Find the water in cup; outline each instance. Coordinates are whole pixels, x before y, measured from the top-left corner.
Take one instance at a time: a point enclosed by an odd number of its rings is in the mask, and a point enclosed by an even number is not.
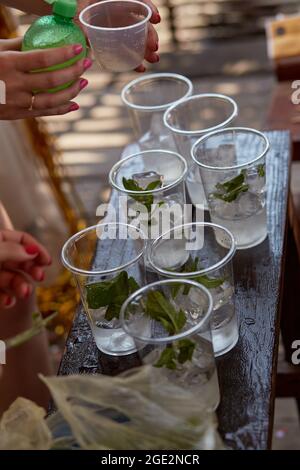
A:
[[[208,197],[211,219],[215,223],[224,226],[234,234],[239,248],[242,249],[250,248],[262,242],[267,237],[266,208],[264,167],[261,164],[247,170],[243,170],[236,176],[230,179],[227,178],[215,185],[215,191],[210,193]],[[222,191],[225,185],[230,184],[230,180],[233,183],[231,191]],[[234,187],[234,181],[241,178]],[[223,241],[219,240],[220,244]]]

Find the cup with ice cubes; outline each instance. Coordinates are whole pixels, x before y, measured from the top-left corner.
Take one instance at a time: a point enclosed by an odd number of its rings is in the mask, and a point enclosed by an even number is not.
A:
[[[196,222],[176,227],[168,232],[163,234],[150,245],[148,252],[149,263],[161,279],[170,278],[179,280],[190,279],[206,287],[212,296],[213,302],[212,329],[212,337],[215,356],[223,355],[232,349],[237,343],[239,336],[238,324],[234,301],[234,283],[232,265],[232,259],[236,250],[236,245],[233,235],[226,229],[215,224],[204,222]],[[187,290],[174,294],[175,301],[180,300],[190,309],[191,319],[196,322],[203,307],[192,298],[193,293]],[[223,240],[221,245],[218,241]]]
[[[167,380],[181,387],[187,388],[199,395],[209,411],[216,409],[220,400],[218,381],[213,349],[211,329],[212,299],[208,290],[203,286],[191,280],[173,280],[169,279],[152,283],[137,291],[126,300],[121,309],[121,318],[123,329],[133,340],[143,364],[151,365],[155,368],[153,372],[155,382],[156,372],[161,372]],[[197,320],[193,318],[192,313],[196,307],[198,313]],[[189,295],[183,295],[184,291],[189,291]]]
[[[187,169],[186,161],[182,156],[175,152],[159,149],[161,150],[149,150],[138,153],[121,160],[113,166],[108,177],[113,188],[117,190],[119,198],[120,217],[125,217],[126,223],[139,224],[148,239],[154,239],[172,226],[183,223],[185,215],[185,186],[184,182]]]
[[[262,133],[254,129],[234,127],[211,132],[200,138],[193,146],[191,155],[200,172],[210,212],[211,221],[227,228],[235,237],[238,249],[247,249],[258,245],[264,241],[267,236],[266,199],[266,158],[269,148],[268,138]]]
[[[135,346],[132,338],[125,333],[120,324],[120,310],[122,304],[130,294],[145,284],[145,273],[144,256],[146,244],[145,236],[138,228],[126,224],[110,222],[112,223],[102,223],[85,229],[72,236],[65,244],[62,250],[62,261],[66,268],[71,271],[76,281],[84,308],[88,318],[97,347],[102,352],[109,355],[121,356],[135,353]]]

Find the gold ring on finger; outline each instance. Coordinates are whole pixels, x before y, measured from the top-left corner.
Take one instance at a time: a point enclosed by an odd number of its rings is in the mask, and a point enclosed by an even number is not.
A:
[[[34,103],[35,99],[35,95],[32,93],[31,99],[31,103],[29,109],[28,107],[28,111],[33,111]]]

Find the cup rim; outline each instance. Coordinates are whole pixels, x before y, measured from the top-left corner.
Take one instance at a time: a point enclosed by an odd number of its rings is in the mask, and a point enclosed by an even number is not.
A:
[[[149,344],[164,344],[179,340],[198,332],[207,321],[211,315],[213,311],[213,300],[211,295],[208,289],[202,285],[194,281],[188,279],[184,279],[180,281],[176,279],[167,279],[154,282],[143,287],[139,289],[129,296],[123,304],[121,308],[120,315],[120,319],[122,327],[127,334],[133,338],[142,342],[146,342]],[[177,283],[188,284],[201,290],[205,293],[208,299],[208,306],[207,311],[201,321],[188,330],[171,336],[167,336],[156,338],[152,338],[141,336],[136,335],[131,333],[125,321],[125,313],[128,306],[132,301],[135,297],[141,294],[145,291],[157,286],[168,284],[179,284]]]
[[[124,104],[130,108],[133,109],[147,112],[162,111],[169,109],[170,105],[175,104],[184,99],[190,96],[193,90],[193,86],[192,81],[183,75],[174,73],[151,73],[153,74],[148,74],[133,80],[123,87],[121,94],[121,98]],[[188,88],[187,92],[182,97],[175,101],[169,102],[162,105],[149,106],[145,106],[132,103],[126,99],[126,94],[130,88],[144,81],[153,78],[159,78],[157,79],[166,78],[174,78],[178,80],[187,84]]]
[[[76,233],[69,238],[64,244],[61,251],[61,259],[63,264],[68,270],[74,274],[89,276],[94,275],[105,275],[117,272],[130,266],[135,263],[144,256],[145,251],[146,247],[146,238],[144,232],[138,227],[128,224],[120,222],[103,222],[86,228]],[[131,260],[124,264],[112,269],[104,270],[87,270],[78,268],[71,263],[68,259],[67,254],[67,250],[71,243],[72,243],[77,239],[82,238],[86,233],[94,231],[100,226],[119,226],[128,227],[133,229],[141,233],[141,238],[143,241],[143,248],[141,252]]]
[[[172,188],[178,185],[185,177],[188,170],[187,162],[179,153],[167,150],[159,149],[154,149],[150,150],[147,150],[132,154],[125,158],[118,161],[111,169],[109,173],[109,182],[111,186],[120,192],[130,195],[149,195],[158,193],[163,192]],[[168,185],[153,190],[135,191],[126,190],[125,188],[122,188],[115,183],[114,178],[115,173],[124,163],[141,155],[149,154],[151,153],[162,153],[166,155],[168,154],[180,159],[184,166],[184,169],[180,177]]]
[[[211,93],[204,93],[191,96],[177,102],[171,106],[165,111],[163,119],[165,125],[168,129],[177,134],[189,136],[197,135],[202,134],[206,134],[214,130],[222,128],[226,126],[233,121],[233,120],[238,114],[238,107],[236,102],[232,98],[228,96],[223,94]],[[233,106],[233,110],[231,114],[227,119],[216,125],[211,127],[197,130],[187,130],[179,129],[171,125],[168,120],[169,113],[173,111],[177,107],[194,100],[204,99],[205,98],[216,98],[225,101],[229,102]]]
[[[89,10],[101,4],[102,5],[109,3],[116,3],[121,1],[119,0],[105,0],[98,2],[88,6],[82,10],[79,16],[80,22],[87,28],[96,30],[109,31],[118,31],[131,29],[140,26],[149,21],[152,15],[152,11],[150,7],[146,4],[140,1],[136,0],[123,0],[123,2],[132,3],[138,4],[144,7],[148,12],[146,17],[142,20],[132,25],[120,27],[111,28],[107,27],[101,27],[88,24],[83,18],[84,14]]]
[[[202,168],[214,171],[220,171],[238,169],[242,168],[246,168],[252,165],[263,158],[266,155],[270,148],[269,140],[266,135],[262,132],[252,128],[242,127],[231,127],[223,129],[216,130],[205,135],[199,138],[193,145],[191,149],[191,156],[193,160],[196,164]],[[250,133],[255,134],[261,138],[265,143],[265,147],[261,154],[253,159],[247,162],[236,165],[230,166],[226,166],[218,167],[211,165],[207,165],[198,161],[195,156],[196,148],[197,146],[212,137],[218,134],[226,133],[234,131],[244,133]]]
[[[158,273],[167,277],[179,279],[193,279],[194,277],[209,273],[221,268],[230,262],[234,256],[236,252],[237,248],[237,244],[235,239],[232,233],[226,228],[220,225],[209,222],[191,222],[191,223],[179,225],[172,228],[161,235],[152,242],[149,248],[148,255],[148,260],[152,268]],[[198,271],[185,273],[172,272],[159,267],[153,262],[151,254],[152,254],[155,247],[163,238],[166,235],[176,231],[177,230],[195,226],[198,227],[208,227],[220,229],[224,231],[229,237],[231,241],[231,246],[228,252],[221,260],[209,267]]]

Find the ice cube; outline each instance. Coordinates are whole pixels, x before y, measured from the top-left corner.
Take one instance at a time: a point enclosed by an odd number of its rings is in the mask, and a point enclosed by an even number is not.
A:
[[[185,239],[174,239],[172,240],[167,240],[159,245],[157,247],[153,254],[153,261],[157,266],[166,270],[178,270],[185,264],[189,257],[189,254],[187,250],[185,250]]]
[[[176,197],[175,195],[165,196],[162,199],[159,193],[155,198],[154,201],[153,209],[151,213],[151,223],[157,224],[161,224],[163,230],[159,233],[165,233],[172,227],[182,224],[184,220],[184,216],[182,204],[181,199]]]
[[[257,194],[252,193],[249,191],[247,191],[240,196],[239,201],[239,211],[241,215],[245,218],[255,214],[261,211],[263,206],[262,207],[262,202],[260,198]]]
[[[210,209],[211,213],[217,217],[227,220],[232,220],[239,219],[243,213],[240,213],[240,209],[238,199],[229,203],[220,199],[216,198],[212,193],[209,197],[209,201]]]
[[[231,284],[227,281],[225,281],[222,285],[216,288],[210,290],[213,299],[214,304],[214,308],[215,312],[217,310],[230,301],[234,293],[234,290]]]
[[[259,194],[264,193],[265,189],[265,178],[259,175],[259,174],[256,168],[251,168],[253,169],[248,170],[246,174],[246,181],[245,181],[249,186],[249,191],[253,193]]]
[[[160,181],[160,186],[162,186],[164,177],[156,172],[154,171],[146,171],[148,172],[137,173],[132,175],[132,179],[137,183],[140,188],[146,189],[149,184],[158,181]]]

